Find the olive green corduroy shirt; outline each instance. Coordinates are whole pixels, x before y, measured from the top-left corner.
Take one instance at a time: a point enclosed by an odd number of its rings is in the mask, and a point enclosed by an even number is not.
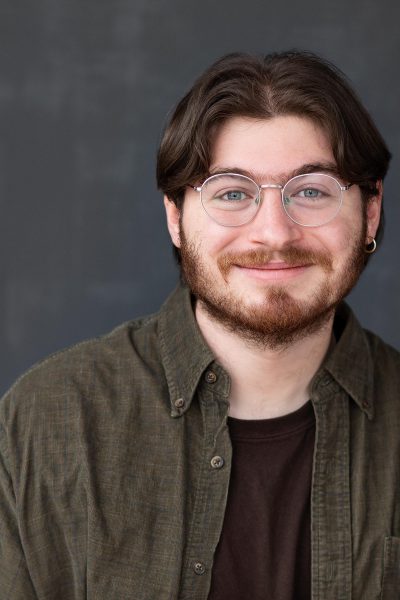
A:
[[[213,556],[221,532],[230,476],[231,446],[227,425],[229,378],[213,357],[197,329],[188,292],[179,287],[156,316],[125,324],[104,337],[85,342],[49,358],[24,375],[0,402],[0,600],[207,600]],[[312,600],[395,600],[400,598],[400,355],[371,334],[363,331],[345,304],[338,312],[336,326],[341,338],[312,382],[311,395],[316,417],[316,436],[311,496],[312,512]]]

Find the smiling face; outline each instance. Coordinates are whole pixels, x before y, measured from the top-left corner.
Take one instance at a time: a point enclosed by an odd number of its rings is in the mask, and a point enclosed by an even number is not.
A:
[[[262,205],[251,221],[238,227],[226,227],[214,222],[202,208],[198,191],[187,189],[182,216],[173,203],[166,200],[168,224],[173,242],[181,251],[183,274],[190,288],[199,301],[196,309],[221,322],[229,329],[251,340],[273,348],[287,344],[316,330],[332,316],[334,308],[356,283],[364,264],[364,249],[367,235],[374,236],[379,222],[380,198],[373,198],[364,212],[359,188],[353,185],[344,195],[340,212],[331,222],[318,227],[303,227],[292,221],[284,212],[280,190],[275,188],[262,189]],[[331,168],[334,175],[335,163],[330,143],[324,131],[308,119],[285,115],[267,120],[259,120],[237,117],[228,120],[215,135],[210,173],[225,171],[246,174],[259,184],[285,184],[288,179],[311,168],[316,172]]]

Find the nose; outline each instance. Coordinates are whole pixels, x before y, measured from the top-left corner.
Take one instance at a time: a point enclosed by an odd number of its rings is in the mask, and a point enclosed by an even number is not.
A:
[[[252,242],[267,245],[272,248],[278,249],[290,245],[302,237],[302,228],[291,220],[286,214],[282,204],[282,186],[277,184],[261,185],[260,196],[261,205],[254,219],[248,225],[248,239]]]

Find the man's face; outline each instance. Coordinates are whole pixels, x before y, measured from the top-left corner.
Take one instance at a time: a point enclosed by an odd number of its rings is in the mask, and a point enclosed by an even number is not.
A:
[[[333,309],[355,284],[364,266],[364,249],[367,234],[374,237],[379,219],[380,199],[369,202],[367,211],[363,212],[360,189],[353,185],[344,195],[341,211],[330,223],[317,227],[303,227],[291,221],[283,210],[280,189],[263,189],[261,206],[253,221],[238,227],[224,227],[213,221],[203,210],[198,192],[187,189],[182,216],[171,202],[166,201],[169,228],[174,242],[181,250],[183,274],[194,295],[198,298],[196,311],[204,311],[233,331],[257,343],[273,348],[285,345],[316,330],[332,316]],[[217,173],[224,170],[246,172],[259,184],[272,183],[283,184],[303,166],[313,164],[317,173],[320,165],[336,165],[328,138],[322,129],[307,119],[291,116],[285,116],[266,120],[258,120],[239,117],[230,119],[220,128],[215,137],[210,172]]]

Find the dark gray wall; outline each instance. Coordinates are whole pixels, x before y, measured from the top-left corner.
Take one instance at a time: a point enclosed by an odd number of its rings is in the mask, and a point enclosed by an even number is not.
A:
[[[2,0],[0,10],[0,200],[1,204],[0,391],[5,389],[19,373],[49,352],[107,330],[122,321],[156,309],[178,277],[171,256],[161,199],[154,182],[155,153],[166,115],[193,80],[216,57],[234,50],[262,52],[298,47],[321,53],[347,72],[382,131],[395,157],[386,184],[387,231],[385,241],[350,300],[362,321],[400,349],[399,223],[400,80],[398,67],[400,55],[399,3],[385,1],[319,1],[313,0],[281,2],[222,0]]]

